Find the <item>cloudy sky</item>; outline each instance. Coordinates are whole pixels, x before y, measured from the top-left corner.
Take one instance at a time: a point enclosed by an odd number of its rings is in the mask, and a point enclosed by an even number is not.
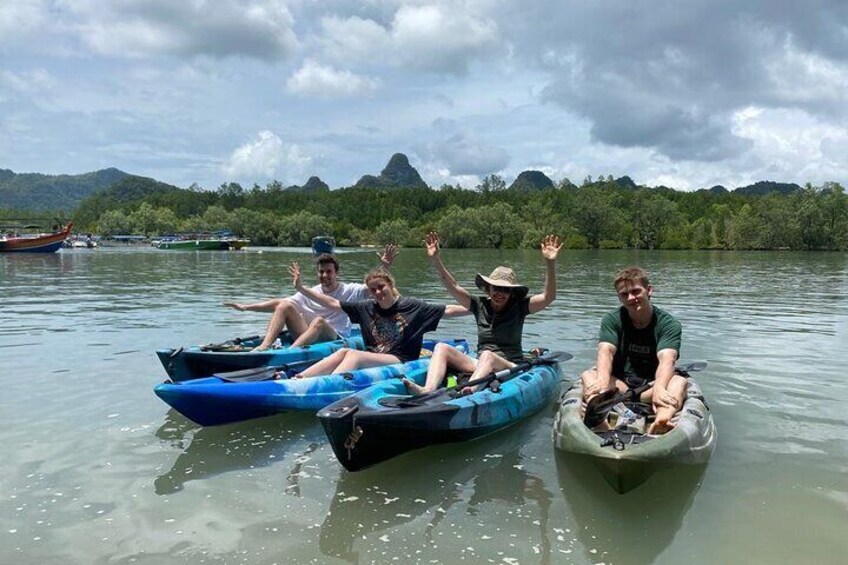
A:
[[[301,184],[315,174],[334,188],[352,184],[364,173],[378,174],[394,152],[404,152],[431,187],[449,183],[471,188],[490,172],[511,180],[524,169],[535,169],[580,183],[586,175],[630,175],[637,183],[691,189],[721,184],[731,188],[763,179],[799,183],[848,182],[848,3],[844,0],[361,0],[2,0],[0,7],[0,166],[17,172],[78,173],[111,167],[185,187],[193,183],[212,189],[224,182]]]

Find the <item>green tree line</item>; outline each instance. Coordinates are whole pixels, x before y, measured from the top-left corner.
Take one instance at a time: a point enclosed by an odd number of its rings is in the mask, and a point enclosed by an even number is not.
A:
[[[127,189],[134,197],[128,200],[107,191],[88,198],[78,208],[73,217],[79,229],[103,234],[134,233],[152,237],[163,233],[209,231],[228,229],[258,245],[304,246],[317,234],[333,234],[340,245],[379,244],[390,242],[417,246],[427,231],[438,230],[446,246],[458,248],[512,248],[537,246],[545,233],[560,234],[569,248],[847,250],[848,246],[848,196],[837,182],[805,187],[792,193],[749,196],[723,191],[681,192],[666,188],[628,187],[617,184],[612,178],[586,179],[579,188],[566,179],[553,188],[537,190],[510,190],[497,175],[490,175],[474,190],[446,185],[437,190],[426,188],[351,188],[333,191],[305,192],[287,191],[277,182],[245,189],[235,182],[222,185],[215,191],[176,189],[145,194],[139,187]]]

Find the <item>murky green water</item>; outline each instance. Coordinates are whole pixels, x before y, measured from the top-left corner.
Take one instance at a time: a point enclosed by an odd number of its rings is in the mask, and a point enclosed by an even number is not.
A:
[[[167,408],[151,391],[164,374],[152,351],[160,347],[210,341],[262,331],[267,318],[218,306],[223,299],[256,299],[290,292],[284,263],[309,255],[281,250],[197,253],[134,249],[75,250],[47,256],[0,256],[0,413],[5,424],[0,432],[0,564],[139,563],[551,563],[845,563],[848,555],[848,377],[848,262],[845,254],[563,252],[559,268],[559,298],[551,308],[528,319],[525,343],[570,351],[576,358],[563,367],[568,380],[592,362],[599,317],[616,304],[609,280],[617,267],[638,261],[654,273],[655,302],[675,313],[684,323],[684,359],[710,361],[709,369],[699,376],[717,421],[720,442],[707,468],[661,472],[627,495],[616,495],[592,469],[556,455],[549,437],[554,407],[520,425],[477,442],[418,451],[355,475],[338,466],[313,415],[295,414],[203,430]],[[542,285],[543,269],[537,252],[445,251],[446,263],[469,288],[478,269],[486,273],[499,263],[511,264],[534,290]],[[420,250],[404,250],[394,271],[405,294],[447,301]],[[342,277],[357,280],[376,262],[372,252],[343,253]],[[444,320],[439,335],[474,338],[471,319]]]

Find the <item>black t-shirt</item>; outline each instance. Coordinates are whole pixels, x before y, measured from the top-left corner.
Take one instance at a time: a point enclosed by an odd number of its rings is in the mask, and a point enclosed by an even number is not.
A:
[[[341,302],[341,307],[353,323],[357,323],[361,326],[364,343],[369,351],[394,355],[404,362],[419,358],[424,334],[436,329],[445,311],[445,305],[430,304],[415,298],[400,297],[390,308],[383,310],[374,299],[355,302]]]

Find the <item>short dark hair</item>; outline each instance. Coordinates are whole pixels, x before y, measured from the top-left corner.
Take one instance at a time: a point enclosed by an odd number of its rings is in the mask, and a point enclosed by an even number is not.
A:
[[[340,268],[338,262],[334,256],[328,253],[322,253],[316,260],[316,264],[318,267],[325,266],[329,264],[333,264],[337,273]]]

